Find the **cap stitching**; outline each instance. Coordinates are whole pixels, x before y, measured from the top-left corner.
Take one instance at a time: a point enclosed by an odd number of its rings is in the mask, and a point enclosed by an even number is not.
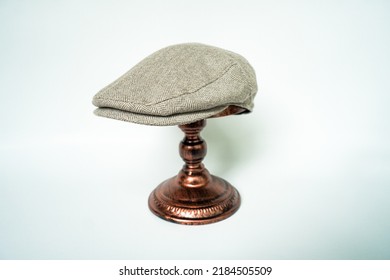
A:
[[[104,100],[109,100],[111,101],[122,102],[137,105],[150,106],[160,104],[186,95],[195,93],[204,88],[216,82],[225,76],[234,66],[238,65],[237,61],[227,67],[218,77],[205,84],[193,91],[180,93],[180,95],[175,96],[156,102],[144,104],[142,103],[128,102],[121,100],[115,99],[108,97],[96,97],[93,99]]]

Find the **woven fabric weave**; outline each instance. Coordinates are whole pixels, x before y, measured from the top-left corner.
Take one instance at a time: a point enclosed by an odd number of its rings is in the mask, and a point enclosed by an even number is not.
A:
[[[99,108],[94,111],[96,115],[120,120],[149,125],[174,125],[190,123],[216,115],[226,109],[229,105],[233,105],[244,108],[248,112],[252,111],[254,97],[257,91],[257,86],[255,72],[246,59],[239,55],[229,51],[214,47],[196,43],[187,43],[164,48],[150,55],[136,65],[126,73],[97,93],[93,99],[93,104]]]

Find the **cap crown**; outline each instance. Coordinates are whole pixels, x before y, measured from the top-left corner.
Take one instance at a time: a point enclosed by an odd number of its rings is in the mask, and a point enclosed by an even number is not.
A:
[[[213,116],[226,109],[229,105],[233,105],[244,108],[248,112],[253,109],[253,99],[257,91],[256,77],[253,69],[243,57],[235,53],[214,47],[195,43],[190,43],[166,47],[154,53],[147,57],[115,81],[104,88],[93,97],[93,104],[99,108],[95,110],[96,115],[132,122],[151,125],[172,125],[188,123]]]

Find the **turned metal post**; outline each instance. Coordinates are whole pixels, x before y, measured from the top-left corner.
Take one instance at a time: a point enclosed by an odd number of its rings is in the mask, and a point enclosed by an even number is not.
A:
[[[185,164],[181,170],[178,175],[179,184],[184,187],[188,187],[192,188],[203,187],[207,185],[210,181],[211,177],[207,169],[203,165],[202,161],[206,155],[207,151],[207,147],[206,143],[200,136],[200,131],[204,128],[206,124],[206,120],[202,120],[197,122],[185,125],[179,125],[179,128],[185,133],[185,137],[180,144],[179,149],[180,156],[184,160]]]
[[[187,124],[178,126],[185,133],[185,137],[181,142],[179,148],[179,153],[185,163],[183,167],[177,175],[161,183],[151,194],[149,198],[149,207],[154,214],[163,219],[173,222],[190,225],[195,225],[213,223],[224,219],[230,216],[236,212],[240,205],[240,197],[238,191],[229,183],[223,179],[210,174],[204,166],[202,162],[206,154],[207,150],[206,142],[200,136],[200,131],[206,126],[206,120],[202,120]]]

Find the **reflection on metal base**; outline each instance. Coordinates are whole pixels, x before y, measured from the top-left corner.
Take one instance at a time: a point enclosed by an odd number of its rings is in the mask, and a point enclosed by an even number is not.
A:
[[[163,182],[152,192],[149,198],[149,206],[152,212],[163,219],[173,222],[190,225],[199,225],[217,222],[227,218],[236,212],[240,205],[240,196],[236,189],[226,181],[218,177],[211,175],[211,181],[207,186],[199,188],[186,188],[177,184],[177,178],[174,177]]]

